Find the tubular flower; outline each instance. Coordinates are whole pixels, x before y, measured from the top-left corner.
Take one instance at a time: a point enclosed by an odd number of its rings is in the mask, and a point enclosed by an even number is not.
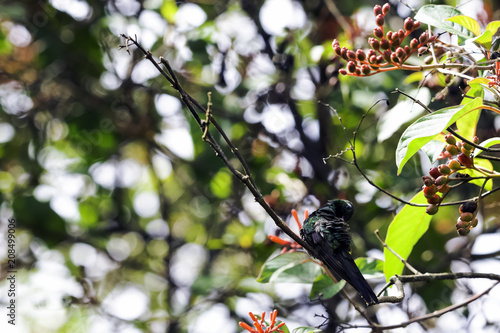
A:
[[[267,324],[264,320],[265,318],[265,312],[262,313],[260,320],[251,312],[249,314],[253,322],[254,328],[247,324],[243,322],[239,322],[239,326],[252,333],[269,333],[274,332],[283,333],[284,331],[280,328],[286,324],[282,322],[275,326],[277,314],[277,310],[276,309],[270,313],[270,323],[268,327]]]
[[[302,247],[300,245],[294,241],[285,240],[280,238],[280,237],[273,235],[268,235],[268,237],[271,241],[280,245],[283,246],[281,253],[294,252],[298,249]],[[302,225],[299,220],[297,212],[294,208],[293,210],[292,208],[291,213],[295,220],[299,228],[299,231],[302,227]],[[307,219],[308,215],[308,211],[306,209],[304,212],[304,220]]]

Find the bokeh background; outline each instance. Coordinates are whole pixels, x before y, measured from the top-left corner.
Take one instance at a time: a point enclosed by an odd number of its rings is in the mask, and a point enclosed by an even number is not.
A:
[[[459,84],[452,86],[446,99],[433,99],[443,83],[436,79],[418,87],[421,77],[398,71],[360,79],[337,76],[343,62],[335,58],[330,46],[333,38],[352,48],[363,48],[374,26],[372,7],[379,1],[206,0],[184,1],[158,0],[85,0],[15,1],[1,0],[0,5],[0,232],[5,236],[8,219],[16,219],[18,324],[13,328],[0,318],[1,332],[159,332],[226,333],[241,332],[238,321],[249,321],[248,314],[277,309],[289,328],[320,325],[329,317],[325,332],[337,331],[339,322],[364,323],[341,296],[322,302],[308,299],[310,284],[260,284],[255,281],[264,262],[281,249],[266,237],[277,233],[277,228],[248,191],[229,172],[201,137],[200,129],[180,102],[179,96],[137,49],[119,50],[121,33],[136,36],[141,45],[171,62],[185,90],[205,106],[210,92],[214,115],[248,163],[265,198],[283,219],[290,222],[290,208],[313,210],[328,199],[340,197],[353,201],[357,207],[351,226],[354,242],[354,257],[369,256],[383,260],[382,247],[372,232],[378,228],[383,236],[391,220],[401,205],[371,187],[352,165],[338,159],[322,160],[349,147],[345,134],[333,112],[318,101],[330,104],[341,116],[350,136],[366,111],[380,99],[389,99],[373,107],[358,132],[357,150],[360,166],[375,183],[408,200],[419,190],[430,164],[424,153],[412,159],[398,177],[393,155],[404,126],[424,112],[391,92],[398,86],[436,109],[457,103],[461,95]],[[442,208],[409,259],[422,272],[471,271],[500,272],[500,265],[496,257],[500,248],[498,195],[486,200],[479,227],[467,238],[456,237],[457,207]],[[381,306],[376,315],[380,323],[397,323],[446,306],[487,288],[488,282],[440,282],[407,286],[408,298],[401,305]],[[500,326],[500,294],[496,291],[463,311],[453,312],[424,325],[411,325],[405,332],[479,330],[497,332]],[[497,0],[449,1],[437,2],[455,6],[484,25],[500,16]],[[391,1],[389,26],[399,30],[404,19],[427,2],[412,0],[404,2]],[[7,245],[5,237],[0,237],[0,305],[3,310],[8,300],[6,292]],[[500,118],[487,115],[480,120],[480,139],[499,135]],[[454,198],[474,194],[472,186]],[[382,286],[383,277],[371,281]]]

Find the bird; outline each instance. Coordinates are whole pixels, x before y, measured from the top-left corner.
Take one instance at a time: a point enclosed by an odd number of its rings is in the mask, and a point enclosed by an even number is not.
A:
[[[359,270],[350,253],[352,240],[347,222],[352,216],[354,212],[354,206],[350,201],[337,199],[335,200],[330,200],[323,206],[309,215],[309,217],[304,221],[303,226],[300,232],[301,238],[315,251],[311,255],[323,262],[337,280],[343,279],[357,290],[360,295],[367,305],[372,305],[380,303],[375,294]]]

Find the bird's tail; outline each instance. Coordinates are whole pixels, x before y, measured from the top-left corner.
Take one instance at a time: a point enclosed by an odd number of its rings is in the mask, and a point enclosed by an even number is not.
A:
[[[348,252],[343,252],[336,257],[344,271],[339,275],[356,289],[366,303],[368,305],[379,304],[378,299],[374,292],[359,270],[357,266],[351,256]],[[327,265],[330,266],[329,264],[327,261]],[[334,267],[330,267],[334,269]]]

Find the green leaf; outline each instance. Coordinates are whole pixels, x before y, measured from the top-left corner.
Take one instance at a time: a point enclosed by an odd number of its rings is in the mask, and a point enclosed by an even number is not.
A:
[[[454,22],[446,21],[446,19],[459,15],[463,15],[462,12],[451,6],[441,5],[427,5],[422,7],[416,14],[415,19],[427,24],[443,30],[450,33],[455,34],[462,38],[467,39],[475,37],[473,33],[459,24]]]
[[[482,105],[482,98],[475,98],[475,99],[464,105],[445,108],[424,116],[420,118],[406,129],[399,141],[396,151],[396,163],[398,167],[398,175],[400,174],[403,167],[410,158],[421,148],[430,141],[438,134],[455,122],[461,117]]]
[[[481,110],[476,110],[467,114],[460,118],[456,122],[457,128],[462,136],[466,138],[473,138],[475,134]],[[484,87],[480,84],[485,82],[480,81],[472,82],[478,79],[483,79],[487,81],[487,79],[481,78],[470,80],[469,84],[470,88],[467,92],[467,95],[474,98],[478,97],[483,98],[484,96]],[[471,101],[470,98],[463,98],[461,105],[465,105]]]
[[[340,282],[336,283],[333,281],[331,277],[325,274],[318,275],[313,283],[310,294],[310,300],[321,298],[319,299],[327,299],[332,297],[338,293],[345,285],[345,280],[341,280]]]
[[[406,76],[402,83],[405,85],[409,85],[412,83],[418,82],[424,78],[424,72],[422,71],[416,71]]]
[[[489,160],[483,159],[474,159],[474,164],[475,166],[479,166],[490,171],[493,170],[493,166],[491,162]],[[473,177],[483,177],[486,176],[482,173],[476,170],[472,169],[466,169],[459,172],[467,174]],[[485,179],[475,179],[470,181],[470,183],[479,186],[477,187],[482,187],[484,183]],[[484,188],[487,192],[488,191],[492,190],[493,183],[491,178],[486,184]]]
[[[489,139],[488,139],[480,143],[479,145],[486,148],[491,147],[491,146],[500,144],[500,137],[494,137]],[[482,153],[483,151],[484,150],[476,149],[475,148],[473,155],[475,157]]]
[[[385,241],[389,247],[406,260],[409,256],[414,246],[417,242],[428,229],[432,216],[427,214],[425,207],[417,207],[405,205],[401,211],[397,214],[389,226]],[[404,265],[397,257],[386,248],[384,248],[384,255],[385,259],[384,266],[384,272],[387,282],[394,274],[402,274]],[[421,191],[411,199],[411,203],[423,204],[427,204],[427,200],[424,196],[423,191]]]
[[[273,282],[302,283],[313,283],[318,275],[320,274],[320,266],[312,261],[308,260],[310,258],[306,253],[300,252],[292,252],[279,255],[267,261],[264,264],[258,277],[257,281],[262,283]]]
[[[384,263],[382,260],[374,259],[372,258],[360,257],[355,260],[355,262],[362,274],[366,277],[367,275],[376,276],[383,275]]]
[[[480,87],[480,84],[488,84],[489,82],[489,80],[483,77],[477,77],[479,78],[475,78],[470,81],[469,80],[469,85],[472,87],[470,88],[478,86]],[[470,89],[467,93],[468,96],[470,91]]]
[[[292,333],[321,333],[322,331],[322,330],[317,328],[311,327],[298,327],[294,329]]]
[[[490,31],[492,35],[496,34],[497,31],[500,27],[500,21],[496,20],[498,21],[493,21],[489,23],[485,29],[485,31]]]
[[[481,30],[478,22],[472,18],[464,15],[458,15],[445,19],[448,21],[454,22],[461,25],[462,26],[471,32],[476,36],[478,36],[481,34]]]
[[[475,38],[474,38],[470,40],[478,44],[479,44],[487,49],[490,49],[491,47],[492,39],[492,35],[491,31],[487,30],[486,30],[479,36]]]

